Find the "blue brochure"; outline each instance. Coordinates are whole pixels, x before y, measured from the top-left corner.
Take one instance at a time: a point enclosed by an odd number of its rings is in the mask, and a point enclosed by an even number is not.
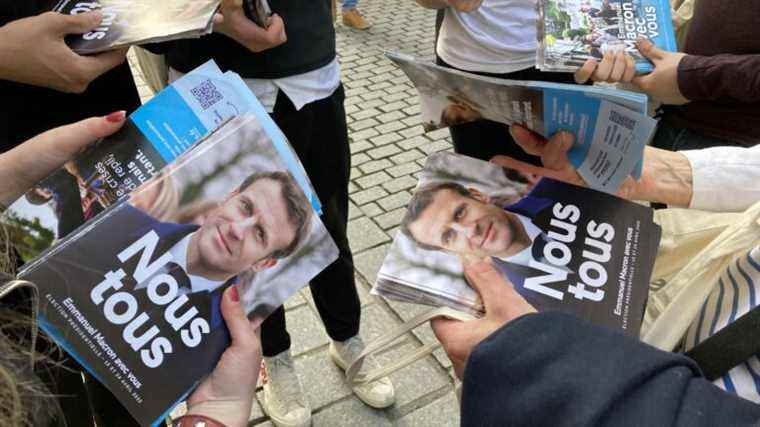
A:
[[[0,218],[23,262],[17,278],[35,283],[40,295],[39,326],[59,345],[108,388],[141,425],[160,425],[166,416],[216,366],[230,339],[220,308],[223,292],[234,285],[249,318],[264,319],[289,297],[337,259],[338,250],[320,218],[320,203],[296,154],[272,119],[237,73],[223,72],[211,61],[178,79],[131,115],[120,131],[98,142],[39,183],[10,206]]]
[[[481,76],[442,67],[399,54],[388,54],[407,74],[419,91],[423,126],[427,131],[483,119],[509,124],[520,124],[547,138],[562,130],[571,131],[575,136],[575,141],[568,154],[569,159],[590,187],[605,192],[614,193],[629,175],[638,180],[641,176],[643,149],[651,139],[657,123],[647,115],[647,97],[643,94],[594,86],[574,85],[532,81],[505,80]]]
[[[588,0],[583,2],[558,0],[538,0],[539,17],[537,28],[539,43],[537,54],[537,67],[544,71],[573,71],[578,69],[590,58],[601,60],[605,52],[623,50],[635,58],[637,73],[649,73],[654,67],[636,48],[636,39],[641,38],[649,39],[658,47],[667,51],[677,51],[677,46],[672,21],[670,4],[668,0]]]

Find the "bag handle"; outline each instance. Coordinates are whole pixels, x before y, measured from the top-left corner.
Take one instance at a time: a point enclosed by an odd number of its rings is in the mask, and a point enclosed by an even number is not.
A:
[[[402,336],[424,323],[436,317],[445,317],[456,320],[464,321],[473,320],[474,316],[445,307],[440,307],[418,315],[396,327],[369,343],[365,348],[346,370],[346,377],[349,384],[359,384],[371,382],[409,365],[427,356],[437,349],[441,345],[436,342],[426,344],[405,355],[391,363],[369,372],[361,374],[359,372],[364,360],[367,356],[389,348]]]
[[[760,306],[756,306],[750,311],[685,353],[698,364],[706,378],[711,381],[721,377],[736,366],[744,362],[752,356],[760,353]]]

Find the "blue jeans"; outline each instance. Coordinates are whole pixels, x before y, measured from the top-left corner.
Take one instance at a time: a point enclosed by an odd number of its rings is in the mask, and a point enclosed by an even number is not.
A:
[[[676,127],[664,121],[660,121],[656,132],[651,144],[654,147],[671,151],[690,150],[720,146],[741,146],[741,144],[728,140],[703,134],[684,128]]]
[[[342,3],[342,10],[348,10],[356,8],[357,5],[359,0],[343,0]]]

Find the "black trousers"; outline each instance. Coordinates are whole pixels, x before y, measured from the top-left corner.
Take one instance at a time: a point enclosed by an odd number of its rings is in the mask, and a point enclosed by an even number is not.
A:
[[[345,95],[342,85],[329,97],[306,105],[298,112],[283,91],[279,91],[272,116],[277,125],[281,128],[298,155],[309,177],[322,204],[323,214],[321,218],[331,236],[339,249],[339,258],[309,283],[314,301],[328,334],[333,340],[344,341],[358,334],[360,319],[360,303],[355,285],[353,260],[347,238],[348,208],[348,187],[350,171],[350,154],[344,102]],[[284,308],[280,307],[263,322],[261,332],[263,354],[269,358],[290,348],[290,337],[286,329]]]
[[[496,155],[506,155],[525,162],[540,165],[540,159],[534,156],[526,154],[514,141],[509,132],[509,126],[504,124],[488,120],[480,120],[449,127],[455,152],[487,161]],[[480,75],[504,79],[519,80],[534,80],[561,83],[574,83],[573,75],[569,73],[543,72],[535,68],[530,68],[515,72],[503,74],[475,73]],[[441,58],[437,58],[437,63],[442,66],[450,68],[456,68],[444,62]]]

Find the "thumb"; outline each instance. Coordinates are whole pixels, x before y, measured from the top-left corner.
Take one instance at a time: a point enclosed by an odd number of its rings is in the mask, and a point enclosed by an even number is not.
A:
[[[656,63],[663,59],[663,51],[655,46],[651,40],[644,38],[639,38],[636,43],[638,49],[643,56],[648,59],[654,63]]]
[[[46,132],[18,147],[27,150],[31,153],[55,153],[62,163],[70,159],[85,148],[100,139],[116,132],[123,126],[126,118],[126,111],[118,111],[104,117],[96,117],[87,119],[68,125],[56,128]]]
[[[56,16],[54,22],[54,28],[60,35],[77,34],[81,34],[86,33],[96,28],[102,22],[103,14],[98,10],[95,11],[74,15],[55,13]]]
[[[233,347],[234,346],[250,347],[255,341],[256,337],[254,329],[245,314],[242,304],[241,304],[237,284],[227,288],[223,294],[221,305],[221,311],[226,325],[229,331]]]
[[[439,342],[445,347],[452,341],[457,334],[463,322],[443,317],[436,317],[430,321],[431,328]]]
[[[79,59],[89,74],[88,78],[91,81],[108,71],[124,62],[128,49],[129,48],[122,48],[120,49],[112,50],[91,56],[80,56]]]
[[[502,295],[505,290],[512,287],[495,268],[491,262],[486,260],[481,260],[474,263],[464,266],[464,273],[468,282],[478,293],[482,300],[487,314],[491,312],[495,305],[496,307],[502,299]]]
[[[542,153],[547,141],[544,137],[521,125],[515,124],[509,127],[510,134],[516,143],[528,154],[535,156],[541,156]]]

